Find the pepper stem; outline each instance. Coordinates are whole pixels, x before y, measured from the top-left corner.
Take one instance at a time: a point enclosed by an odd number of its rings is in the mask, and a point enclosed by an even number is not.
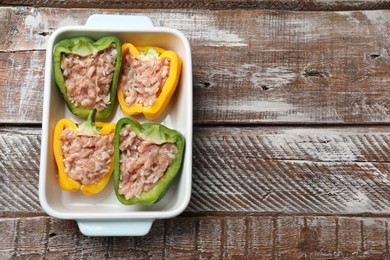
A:
[[[96,123],[95,122],[95,118],[97,110],[95,109],[96,108],[92,109],[88,116],[86,121],[90,122],[92,124]]]
[[[102,127],[97,127],[95,123],[95,118],[97,110],[95,108],[93,109],[92,109],[87,118],[87,120],[79,124],[78,123],[78,127],[75,131],[77,135],[94,136],[98,135],[101,128]]]

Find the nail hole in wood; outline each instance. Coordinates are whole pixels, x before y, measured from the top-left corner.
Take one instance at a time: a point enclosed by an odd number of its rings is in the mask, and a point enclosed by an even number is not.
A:
[[[323,78],[324,76],[324,74],[323,73],[316,70],[305,70],[304,74],[303,75],[303,76],[308,77],[314,77]]]
[[[37,34],[41,36],[45,36],[49,35],[49,32],[41,32]]]
[[[378,54],[372,54],[370,55],[369,55],[371,59],[376,59],[380,57],[380,55]]]
[[[211,83],[210,82],[200,81],[199,83],[200,87],[205,88],[210,88],[211,87]]]

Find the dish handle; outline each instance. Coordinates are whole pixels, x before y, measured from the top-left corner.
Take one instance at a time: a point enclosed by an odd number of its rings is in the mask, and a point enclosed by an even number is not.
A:
[[[153,27],[153,23],[151,19],[147,16],[137,15],[117,15],[97,14],[93,14],[87,19],[86,26],[91,27],[105,27],[126,28],[149,27]]]
[[[103,220],[96,220],[80,219],[76,220],[79,228],[82,233],[87,236],[143,236],[147,234],[150,230],[153,223],[154,219],[130,219],[123,220],[119,219]]]

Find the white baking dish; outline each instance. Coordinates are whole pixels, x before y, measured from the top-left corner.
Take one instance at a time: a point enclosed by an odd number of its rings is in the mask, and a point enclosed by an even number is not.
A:
[[[168,28],[154,27],[150,19],[144,16],[133,16],[93,15],[88,20],[86,26],[77,26],[60,28],[51,35],[47,46],[42,132],[39,185],[39,197],[42,208],[51,216],[62,219],[72,219],[76,220],[82,233],[93,236],[132,236],[148,234],[154,219],[169,218],[179,215],[185,209],[189,202],[191,194],[192,162],[192,66],[190,46],[184,35],[176,30]],[[81,192],[72,193],[60,190],[56,176],[57,170],[52,149],[53,134],[56,123],[62,118],[69,118],[77,123],[83,121],[70,113],[55,84],[53,72],[53,46],[62,39],[80,36],[87,36],[95,39],[113,34],[118,37],[122,43],[129,42],[137,46],[147,45],[160,47],[177,51],[183,63],[181,78],[175,93],[163,115],[154,121],[179,131],[184,135],[186,144],[184,158],[181,172],[163,199],[154,205],[150,206],[137,205],[127,206],[121,204],[117,199],[114,192],[112,179],[103,191],[91,197],[84,196]],[[120,118],[126,117],[117,103],[112,114],[106,121],[116,123]],[[148,121],[143,117],[138,115],[136,119],[142,122]]]

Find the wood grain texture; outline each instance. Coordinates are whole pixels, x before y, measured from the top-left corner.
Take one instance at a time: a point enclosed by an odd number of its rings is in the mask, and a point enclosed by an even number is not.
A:
[[[114,1],[104,2],[96,0],[85,0],[81,1],[73,0],[63,1],[57,0],[53,1],[41,0],[29,0],[25,1],[17,0],[2,0],[0,4],[15,6],[35,6],[46,7],[69,8],[94,8],[127,9],[141,8],[182,9],[209,9],[213,10],[220,9],[274,9],[278,10],[325,11],[366,10],[389,9],[390,5],[389,1],[346,0],[342,1],[332,0],[302,0],[298,1],[290,0],[259,0],[255,1],[251,0],[214,0],[210,1],[202,0],[182,0],[170,1],[154,0],[132,1]]]
[[[18,212],[21,210],[25,212],[42,212],[38,198],[38,190],[40,143],[40,130],[17,128],[1,128],[0,133],[0,192],[1,196],[0,205],[0,217],[9,212],[12,216],[12,212]]]
[[[94,0],[44,1],[38,0],[0,2],[0,21],[3,38],[0,42],[0,236],[0,259],[277,259],[390,259],[389,231],[390,213],[390,136],[389,117],[390,14],[388,10],[365,11],[371,9],[388,9],[390,1],[282,0],[257,1],[235,0],[193,1],[189,0],[169,1],[154,0],[101,2]],[[144,237],[85,237],[79,231],[76,222],[56,219],[47,216],[40,207],[38,196],[38,183],[45,48],[49,37],[56,28],[68,25],[83,25],[88,17],[95,13],[118,14],[144,14],[150,16],[155,25],[178,29],[186,35],[192,46],[194,91],[193,188],[190,204],[181,216],[171,219],[155,221],[150,233]],[[332,12],[316,12],[320,10],[358,10],[364,11]],[[274,11],[259,9],[279,9]]]
[[[44,75],[44,52],[40,51],[28,52],[22,52],[0,53],[0,96],[4,102],[0,102],[1,123],[18,123],[22,122],[31,123],[39,123],[42,118],[43,97]]]
[[[194,134],[193,163],[193,187],[192,198],[186,212],[208,214],[227,212],[236,213],[242,212],[262,214],[320,214],[324,215],[365,214],[390,215],[390,164],[388,155],[390,147],[390,128],[384,126],[367,128],[352,127],[346,128],[282,128],[278,127],[230,128],[219,127],[195,128]],[[42,213],[38,199],[38,185],[40,130],[35,128],[18,128],[0,128],[0,190],[4,196],[0,203],[1,214],[5,217],[20,212]]]
[[[134,258],[139,259],[256,259],[260,257],[264,259],[386,259],[390,258],[389,251],[388,218],[315,217],[291,217],[287,216],[273,217],[268,217],[252,215],[232,217],[195,217],[183,216],[172,219],[155,221],[149,234],[144,237],[106,237],[94,238],[83,236],[79,231],[74,221],[67,221],[44,217],[18,218],[0,218],[0,225],[3,238],[0,242],[0,259],[17,258],[38,258],[55,259],[62,258],[83,259],[87,258],[104,259]]]
[[[197,128],[194,135],[193,184],[193,198],[188,210],[214,211],[215,206],[218,210],[243,211],[293,213],[305,213],[303,212],[330,214],[336,213],[389,212],[389,184],[390,165],[388,160],[389,138],[386,128],[335,128],[290,128],[281,130],[277,128],[221,128],[216,129],[204,128]]]
[[[2,69],[0,80],[0,97],[4,102],[0,111],[0,123],[40,123],[42,107],[44,54],[43,50],[50,35],[57,27],[84,24],[88,16],[95,13],[120,14],[145,14],[151,17],[155,25],[178,29],[188,37],[192,48],[194,89],[194,120],[196,124],[323,124],[382,124],[390,122],[389,104],[390,96],[388,89],[390,61],[388,50],[390,46],[390,11],[324,12],[293,12],[246,10],[223,10],[215,11],[193,10],[127,10],[28,8],[0,7],[0,20],[6,25],[3,30],[6,39],[0,43],[0,58]],[[12,84],[12,91],[4,91]]]

